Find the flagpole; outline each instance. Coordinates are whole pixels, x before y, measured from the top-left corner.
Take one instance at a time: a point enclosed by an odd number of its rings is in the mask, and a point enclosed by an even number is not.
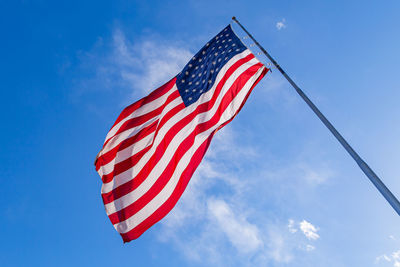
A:
[[[356,162],[361,169],[378,190],[384,197],[389,203],[397,213],[400,217],[400,204],[397,199],[368,165],[361,158],[342,136],[314,104],[307,96],[297,85],[285,72],[280,66],[272,57],[254,38],[242,25],[234,16],[232,18],[254,42],[286,79],[293,87],[300,96],[307,104],[323,123],[330,131],[350,155]]]

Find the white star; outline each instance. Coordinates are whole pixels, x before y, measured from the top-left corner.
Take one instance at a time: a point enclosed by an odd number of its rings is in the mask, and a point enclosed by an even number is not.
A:
[[[212,50],[216,49],[214,48],[216,47],[212,47]]]
[[[216,68],[216,71],[220,70],[218,69],[220,68]]]
[[[215,42],[218,43],[219,43],[219,39],[218,41]]]
[[[195,67],[196,71],[199,67],[197,66]]]
[[[187,65],[190,67],[192,67],[192,64]]]
[[[186,81],[184,80],[180,81],[183,83]]]
[[[199,59],[199,62],[202,62],[202,59]]]
[[[207,43],[206,45],[208,48],[209,44],[209,43]]]
[[[205,66],[203,64],[199,67],[203,68]]]
[[[190,85],[193,83],[191,82],[187,83]]]
[[[224,35],[227,37],[230,35],[228,34]]]
[[[215,65],[216,63],[216,61],[213,61],[212,64]]]
[[[218,61],[219,63],[221,60],[221,58],[219,58]]]
[[[225,57],[225,60],[229,59],[227,58],[229,57]]]
[[[218,52],[217,52],[213,55],[217,56],[218,54]]]
[[[196,89],[191,90],[194,92],[196,92]]]
[[[205,81],[205,80],[203,80],[202,82],[204,85]]]
[[[222,51],[221,54],[224,54],[225,52],[226,51]]]
[[[208,80],[208,83],[211,84],[212,80]]]
[[[204,90],[200,90],[200,93],[204,92],[202,91]]]
[[[220,37],[221,39],[223,36],[223,34],[221,34]]]
[[[234,44],[233,42],[232,46],[236,46],[235,42]]]
[[[224,31],[227,31],[227,28],[225,28]]]
[[[206,52],[204,51],[202,52],[203,56]]]
[[[220,49],[223,47],[221,46],[217,47]]]
[[[229,53],[233,50],[231,49],[227,51],[229,52]]]
[[[194,84],[199,85],[199,82],[198,81]]]
[[[187,75],[189,75],[189,72],[187,71],[184,73]]]
[[[192,78],[196,77],[195,76],[195,74],[192,74]]]
[[[227,46],[229,45],[225,45],[225,48],[229,47]]]
[[[196,58],[197,57],[193,57],[192,60],[195,60]]]
[[[187,88],[185,91],[186,93],[190,91],[188,90]]]
[[[236,49],[236,51],[240,51],[240,49]]]
[[[211,74],[215,72],[214,71],[213,69],[211,70],[210,71]]]
[[[218,40],[218,38],[220,37],[216,36],[216,40]]]
[[[233,39],[228,39],[229,42],[233,41],[231,40]]]
[[[200,73],[199,72],[198,77],[201,77],[202,74]]]
[[[192,100],[192,97],[189,97],[188,99],[189,101]]]

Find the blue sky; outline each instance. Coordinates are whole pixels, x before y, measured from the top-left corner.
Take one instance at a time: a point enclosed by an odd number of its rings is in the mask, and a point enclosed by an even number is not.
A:
[[[399,166],[400,150],[400,77],[398,73],[400,58],[399,1],[137,1],[25,1],[0,1],[1,56],[0,71],[2,129],[1,134],[0,175],[2,183],[0,190],[0,261],[3,266],[325,266],[400,266],[400,219],[351,159],[276,70],[266,76],[254,90],[247,103],[235,120],[217,134],[206,156],[177,205],[169,215],[137,240],[124,244],[106,216],[100,194],[101,181],[93,166],[93,161],[109,129],[123,107],[148,93],[174,76],[192,55],[236,16],[276,59],[383,180],[396,196],[400,196]],[[261,55],[260,59],[267,65],[268,60]]]

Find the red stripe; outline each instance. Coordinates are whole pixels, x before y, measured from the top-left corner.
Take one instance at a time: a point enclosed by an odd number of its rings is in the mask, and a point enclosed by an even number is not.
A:
[[[158,98],[162,96],[166,93],[174,86],[176,79],[176,77],[175,77],[162,86],[157,89],[153,91],[147,96],[130,105],[123,110],[113,125],[110,130],[122,120],[136,110],[142,106],[153,101]]]
[[[159,115],[163,110],[167,104],[168,104],[177,98],[180,97],[179,91],[177,90],[170,95],[168,97],[164,103],[158,108],[140,116],[131,118],[124,122],[114,135],[106,140],[103,146],[104,150],[109,142],[115,142],[114,139],[117,135],[125,131],[138,126],[145,123],[149,120]]]
[[[152,156],[136,177],[107,193],[102,194],[104,204],[107,204],[136,189],[147,177],[152,170],[151,166],[155,166],[176,134],[196,117],[200,113],[206,112],[212,108],[222,88],[226,81],[235,70],[242,65],[253,58],[255,56],[251,54],[246,57],[236,62],[225,74],[217,86],[211,99],[207,102],[199,105],[196,109],[170,128]],[[155,137],[164,123],[169,120],[169,118],[176,114],[180,110],[175,110],[173,113],[171,109],[170,114],[166,114],[165,118],[163,117],[155,135]],[[181,108],[184,108],[183,103]]]
[[[177,90],[170,95],[162,106],[150,113],[153,116],[147,116],[148,114],[138,117],[133,118],[125,122],[114,136],[124,131],[146,122],[155,116],[159,116],[165,107],[167,105],[174,100],[181,96]],[[120,142],[121,143],[100,156],[97,160],[96,165],[96,169],[98,170],[100,166],[104,165],[113,160],[117,153],[128,146],[125,145],[128,143],[131,145],[141,139],[131,138],[133,137],[129,137]],[[158,124],[159,122],[156,121],[151,124],[143,128],[141,132],[145,129],[146,135],[150,133],[154,131],[153,126]],[[125,142],[129,139],[132,141]],[[137,133],[133,138],[138,135]],[[111,137],[108,141],[112,140]],[[148,132],[149,129],[151,132]],[[140,137],[143,138],[144,136]]]
[[[194,154],[189,164],[185,170],[184,170],[176,187],[168,200],[163,203],[154,213],[147,218],[141,223],[133,229],[127,233],[121,234],[124,242],[128,242],[139,237],[147,230],[153,225],[159,221],[167,215],[173,208],[179,200],[194,172],[197,168],[205,154],[208,148],[213,136],[217,131],[228,123],[233,119],[243,106],[254,87],[263,77],[269,70],[265,68],[262,73],[257,80],[252,86],[245,98],[241,106],[233,117],[212,133],[198,149]]]
[[[133,166],[150,150],[151,146],[147,146],[133,156],[128,158],[125,160],[118,163],[114,165],[114,167],[113,171],[108,174],[102,176],[102,179],[103,183],[108,183],[112,181],[115,176],[127,170]]]
[[[171,196],[166,202],[150,216],[137,226],[133,229],[127,233],[121,234],[124,242],[128,242],[134,239],[136,239],[141,235],[148,229],[167,215],[172,209],[174,207],[184,191],[189,181],[197,167],[200,163],[212,139],[212,134],[203,143],[194,154],[189,164],[182,174],[180,179]]]
[[[258,64],[253,66],[240,75],[224,96],[219,106],[217,111],[212,118],[208,121],[198,124],[188,137],[180,144],[176,151],[176,152],[164,171],[157,179],[155,184],[140,198],[135,202],[121,210],[113,214],[109,215],[110,221],[114,224],[127,219],[139,211],[157,195],[165,186],[172,176],[177,166],[177,164],[193,144],[197,135],[209,129],[217,124],[221,116],[228,106],[250,78],[258,71],[262,64]]]
[[[129,147],[147,136],[156,130],[157,125],[158,121],[155,121],[141,130],[136,134],[123,140],[120,144],[98,158],[96,164],[96,169],[99,170],[101,166],[105,165],[114,160],[117,155],[118,152],[123,150]]]

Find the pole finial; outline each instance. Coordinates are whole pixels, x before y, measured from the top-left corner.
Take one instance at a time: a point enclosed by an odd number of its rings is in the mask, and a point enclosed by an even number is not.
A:
[[[233,15],[232,20],[237,21],[236,17],[234,16]]]

